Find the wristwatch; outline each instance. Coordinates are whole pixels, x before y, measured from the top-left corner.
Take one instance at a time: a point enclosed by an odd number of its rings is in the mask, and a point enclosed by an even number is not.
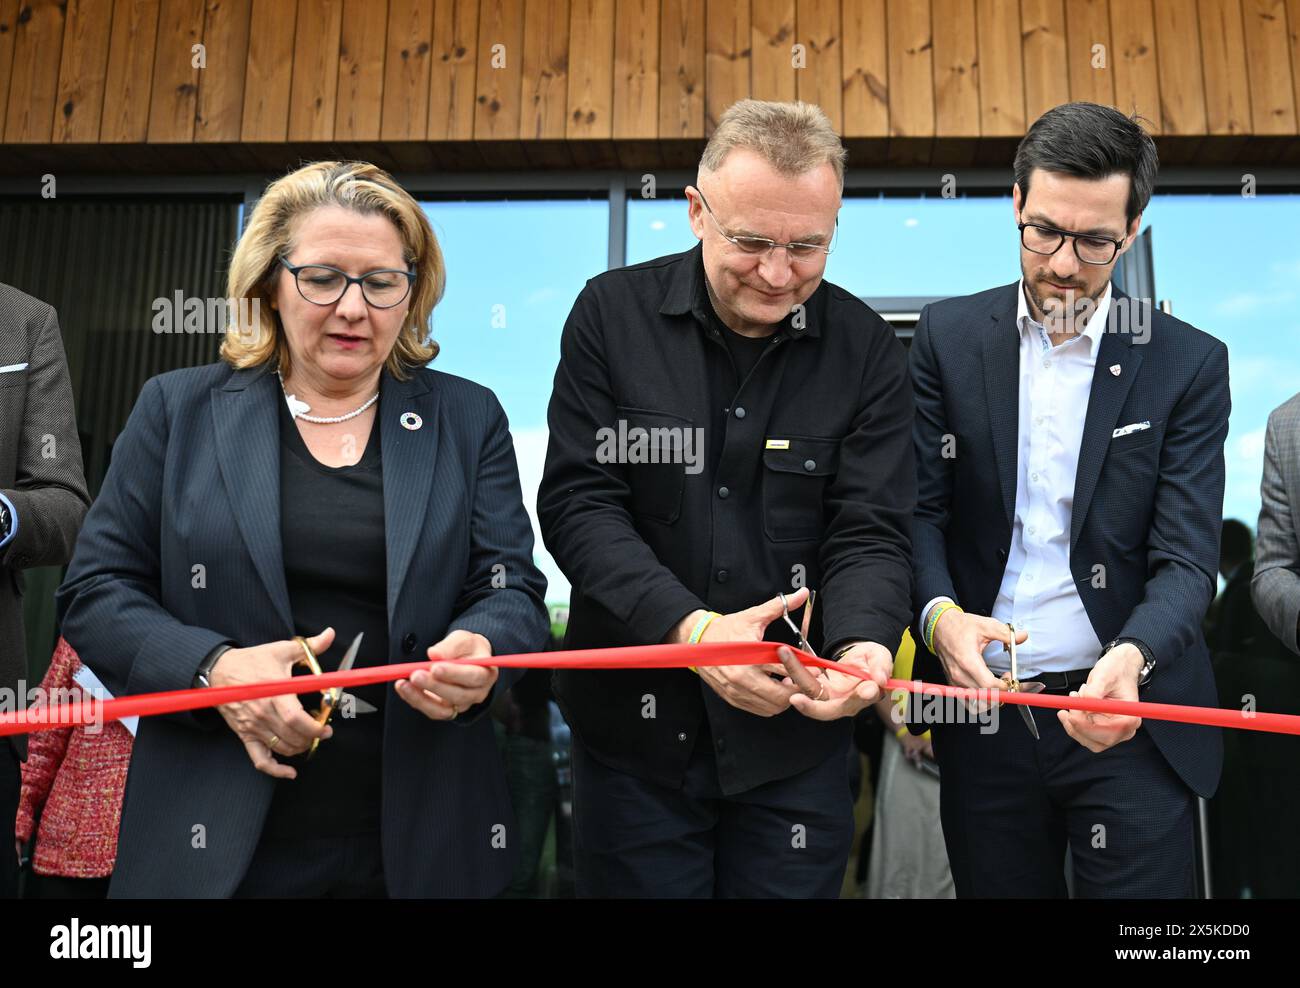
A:
[[[1121,637],[1114,640],[1103,648],[1102,655],[1104,655],[1113,648],[1121,644],[1133,644],[1142,655],[1144,662],[1140,672],[1138,687],[1147,685],[1155,665],[1155,659],[1151,650],[1145,643],[1138,639]]]
[[[3,500],[0,500],[0,543],[9,537],[12,521],[10,513]]]
[[[216,663],[224,653],[234,647],[233,643],[228,642],[217,646],[208,654],[200,665],[192,681],[192,688],[207,688],[212,685],[210,679],[211,672]]]

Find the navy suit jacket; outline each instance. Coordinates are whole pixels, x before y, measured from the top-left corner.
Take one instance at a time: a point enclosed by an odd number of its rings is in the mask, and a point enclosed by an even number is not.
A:
[[[280,541],[278,378],[265,367],[239,371],[216,364],[166,373],[147,382],[116,445],[105,483],[87,518],[58,601],[64,636],[115,696],[188,688],[203,657],[225,639],[246,647],[294,636]],[[514,452],[504,413],[491,391],[463,379],[421,368],[406,382],[382,373],[378,434],[382,454],[390,662],[414,661],[453,629],[486,635],[496,655],[541,650],[549,635],[544,579],[532,564],[532,529],[522,503]],[[254,853],[277,780],[254,769],[240,740],[221,720],[211,727],[190,712],[141,719],[126,788],[112,896],[225,897],[235,891]],[[392,694],[384,709],[382,839],[385,878],[392,897],[494,895],[512,874],[517,842],[503,771],[485,701],[450,722],[431,721]],[[422,417],[422,428],[408,431],[398,420],[408,410]],[[504,669],[495,689],[505,689],[514,678]],[[321,551],[330,551],[330,532],[320,532]],[[206,579],[195,580],[193,567],[202,564]]]
[[[1171,316],[1148,308],[1138,332],[1106,331],[1101,338],[1082,436],[1072,505],[1070,567],[1085,610],[1102,645],[1122,636],[1141,640],[1153,650],[1157,667],[1140,697],[1146,701],[1211,706],[1218,700],[1201,624],[1216,589],[1225,472],[1223,455],[1230,405],[1227,349],[1223,343]],[[909,358],[917,409],[914,429],[919,488],[913,540],[916,608],[941,595],[950,596],[968,612],[991,615],[1008,559],[1015,507],[1019,404],[1019,334],[1016,324],[1018,284],[927,305],[920,316]],[[1147,719],[1142,724],[1179,777],[1195,792],[1209,798],[1217,786],[1223,757],[1220,730]],[[943,677],[940,662],[924,646],[916,626],[918,678]],[[1152,427],[1112,439],[1115,427],[1146,421]],[[1113,299],[1131,307],[1133,301],[1112,288]],[[945,456],[945,436],[955,437],[955,449]]]

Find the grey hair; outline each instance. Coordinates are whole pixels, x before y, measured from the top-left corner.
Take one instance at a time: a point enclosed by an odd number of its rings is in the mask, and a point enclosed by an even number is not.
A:
[[[757,153],[782,175],[799,176],[824,163],[831,164],[842,192],[847,153],[829,118],[817,105],[804,102],[780,102],[743,99],[733,104],[725,111],[704,150],[699,167],[701,174],[718,171],[733,148],[744,148]]]

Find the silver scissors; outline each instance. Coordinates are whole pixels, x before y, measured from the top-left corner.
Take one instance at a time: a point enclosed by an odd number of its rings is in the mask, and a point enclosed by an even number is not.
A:
[[[817,701],[826,697],[826,681],[823,675],[813,676],[795,657],[782,658],[782,662],[791,681],[807,695]],[[814,657],[818,657],[808,640],[812,614],[817,592],[811,589],[804,608],[800,627],[791,618],[785,594],[779,593],[783,608],[783,620],[796,636],[798,649]],[[814,681],[818,686],[818,692],[816,696],[811,695],[810,688]]]
[[[1002,677],[1007,684],[1005,688],[1010,691],[1030,693],[1037,693],[1042,691],[1046,688],[1044,683],[1033,681],[1021,682],[1018,677],[1016,636],[1018,631],[1013,623],[1008,622],[1007,626],[1010,632],[1010,644],[1003,648],[1009,652],[1010,658],[1010,672]],[[1026,705],[1018,705],[1019,710],[1031,734],[1035,740],[1039,740],[1040,736],[1030,708]]]
[[[808,599],[804,607],[801,626],[797,626],[791,618],[785,593],[779,593],[783,608],[783,619],[796,636],[799,649],[813,656],[818,657],[808,641],[811,618],[817,593],[815,590],[810,590]]]

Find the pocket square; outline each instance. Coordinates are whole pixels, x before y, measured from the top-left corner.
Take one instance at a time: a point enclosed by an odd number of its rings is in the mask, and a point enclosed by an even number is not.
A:
[[[0,366],[0,373],[13,372],[24,370],[28,367],[28,363],[26,362],[15,364]]]
[[[1112,439],[1127,435],[1131,433],[1149,429],[1152,424],[1148,421],[1142,421],[1144,422],[1134,423],[1121,427],[1115,429],[1112,434]]]

